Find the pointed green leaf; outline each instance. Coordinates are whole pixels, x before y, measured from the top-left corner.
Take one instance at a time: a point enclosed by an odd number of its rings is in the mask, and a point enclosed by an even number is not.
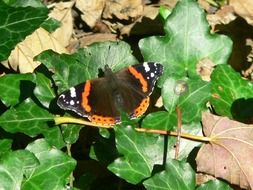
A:
[[[137,63],[137,60],[132,56],[130,46],[124,42],[105,42],[103,43],[96,43],[84,49],[80,49],[77,53],[71,55],[61,54],[61,55],[53,52],[49,50],[44,52],[38,56],[37,55],[37,60],[41,61],[48,69],[54,73],[53,77],[59,89],[59,93],[63,91],[86,80],[96,78],[98,77],[99,71],[103,70],[106,63],[113,71],[117,71],[127,66],[128,65]]]
[[[164,138],[160,136],[150,134],[140,133],[134,130],[131,126],[126,124],[124,126],[123,124],[115,127],[116,145],[119,152],[123,156],[116,159],[113,163],[108,166],[108,169],[118,176],[122,178],[131,183],[136,184],[142,180],[150,176],[154,165],[163,163],[164,154],[163,150],[164,142]]]
[[[105,138],[100,136],[96,139],[95,143],[91,146],[91,149],[89,155],[92,159],[96,160],[105,165],[109,165],[111,163],[119,156],[118,152],[116,148],[115,141],[115,137],[113,134],[113,132],[112,131],[109,138]]]
[[[25,97],[29,97],[32,91],[31,86],[31,81],[35,80],[33,74],[9,74],[1,77],[0,78],[0,98],[3,103],[7,106],[11,106],[15,105],[21,101],[24,100]]]
[[[43,28],[49,32],[50,32],[50,33],[55,31],[55,30],[61,26],[61,22],[53,18],[49,18],[49,19],[42,23],[41,26]]]
[[[242,99],[253,98],[253,85],[250,81],[243,79],[242,78],[239,73],[235,72],[229,65],[219,65],[213,72],[211,76],[212,84],[212,94],[211,103],[214,108],[216,113],[223,116],[227,116],[231,118],[233,117],[237,118],[236,112],[232,113],[230,112],[233,111],[232,106],[235,101]],[[251,104],[244,105],[245,107],[240,106],[240,110],[246,109],[250,108],[249,112],[253,113],[253,111],[252,107],[248,107],[249,105],[253,105],[251,102]]]
[[[32,170],[30,170],[29,176],[23,181],[22,186],[22,190],[41,189],[62,189],[66,186],[68,177],[75,167],[76,161],[59,150],[55,148],[50,147],[46,141],[42,139],[40,139],[28,145],[26,149],[34,153],[40,163],[40,165]]]
[[[56,148],[60,149],[66,146],[65,142],[64,141],[62,132],[58,126],[54,126],[49,128],[48,128],[42,132],[44,137],[45,137],[46,141],[52,146],[56,147]]]
[[[177,190],[194,190],[195,188],[195,173],[194,171],[188,163],[181,162],[176,160],[172,160],[166,164],[165,171],[156,174],[151,178],[145,181],[144,180],[144,185],[147,189],[148,190]]]
[[[151,37],[141,40],[139,44],[142,54],[146,61],[156,61],[161,62],[164,66],[164,73],[160,79],[160,82],[164,82],[166,78],[172,75],[177,75],[182,77],[189,76],[190,78],[196,76],[196,65],[198,61],[204,58],[208,58],[216,64],[223,64],[227,62],[232,49],[232,41],[226,36],[215,34],[210,34],[210,29],[204,12],[195,0],[179,0],[172,12],[168,17],[165,23],[164,29],[165,31],[165,36],[161,37]]]
[[[189,155],[194,148],[201,145],[201,142],[189,140],[190,139],[181,138],[180,141],[179,149],[178,160],[182,161],[186,161],[187,160]],[[200,122],[196,122],[196,123],[193,122],[189,124],[185,124],[180,127],[182,127],[181,132],[183,133],[195,135],[199,136],[203,136],[202,130],[202,126]],[[168,137],[168,141],[167,150],[171,158],[174,158],[175,156],[175,146],[177,139],[176,137]]]
[[[209,190],[213,189],[218,190],[233,190],[229,185],[222,181],[215,179],[216,180],[211,180],[205,183],[200,185],[196,190]]]
[[[34,90],[34,94],[42,104],[44,106],[48,109],[51,102],[55,96],[54,90],[51,82],[49,78],[47,78],[44,74],[40,73],[37,73],[35,77],[36,85],[35,89]]]
[[[172,114],[168,112],[164,111],[158,111],[160,112],[156,112],[148,114],[144,119],[142,123],[142,126],[143,128],[156,129],[170,130],[177,125],[177,118],[175,114]]]
[[[69,124],[65,124],[61,126],[62,134],[63,138],[65,143],[69,144],[73,144],[77,141],[79,137],[79,133],[83,126],[79,125]]]
[[[11,150],[12,142],[12,140],[10,139],[1,139],[0,142],[0,157]]]
[[[16,7],[18,8],[8,6],[1,1],[0,4],[0,16],[1,14],[0,21],[0,50],[1,48],[0,55],[0,61],[7,59],[11,51],[15,47],[17,43],[22,41],[26,36],[32,33],[35,29],[39,27],[42,22],[47,18],[48,11],[49,10],[45,8],[23,7]]]
[[[44,7],[45,9],[45,5],[39,0],[24,0],[20,1],[14,0],[3,0],[5,3],[13,7],[29,7],[27,6],[34,7],[42,8]]]
[[[24,174],[26,169],[32,168],[38,165],[38,162],[36,158],[31,152],[24,150],[19,150],[21,151],[10,152],[6,154],[1,157],[0,162],[0,181],[1,181],[0,185],[0,189],[20,189]]]
[[[164,83],[162,88],[162,92],[163,102],[166,109],[171,113],[176,115],[176,107],[179,107],[182,113],[182,121],[185,123],[189,123],[193,121],[200,121],[201,119],[201,114],[203,110],[206,110],[206,104],[209,99],[210,99],[211,95],[211,84],[200,79],[195,78],[195,79],[176,80],[172,78],[168,78]]]
[[[52,121],[53,119],[53,115],[48,112],[47,110],[43,109],[35,104],[31,99],[26,99],[25,101],[16,107],[12,107],[1,115],[0,118],[0,127],[1,127],[6,131],[12,133],[21,132],[33,137],[41,133],[48,128],[48,126],[47,122]]]

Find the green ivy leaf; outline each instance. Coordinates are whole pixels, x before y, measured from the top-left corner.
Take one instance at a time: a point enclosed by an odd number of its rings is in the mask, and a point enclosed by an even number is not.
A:
[[[0,157],[11,150],[12,142],[12,140],[10,139],[1,139],[0,142]]]
[[[127,66],[128,65],[137,63],[137,60],[132,56],[130,47],[127,43],[123,42],[105,42],[103,43],[95,43],[88,47],[84,49],[80,49],[77,53],[71,55],[63,54],[58,54],[50,50],[44,52],[38,56],[37,55],[37,60],[45,64],[48,69],[54,73],[53,78],[57,85],[60,93],[66,90],[73,86],[85,81],[89,79],[98,78],[99,70],[103,70],[106,63],[113,71],[117,71]]]
[[[167,112],[157,112],[149,114],[147,117],[146,116],[142,123],[142,128],[156,129],[161,130],[165,130],[169,131],[176,130],[177,124],[177,120],[176,115],[172,114],[170,114]],[[181,138],[180,143],[179,160],[185,160],[188,156],[192,149],[201,144],[199,142],[191,141]],[[187,133],[200,136],[203,136],[202,131],[202,127],[200,123],[198,122],[192,122],[188,124],[183,124],[181,129],[182,133]],[[168,153],[172,159],[175,155],[175,148],[176,140],[178,140],[174,137],[168,137],[168,142],[167,147]],[[171,128],[166,128],[169,126]],[[172,124],[170,123],[174,123],[174,125]]]
[[[165,33],[165,37],[150,37],[140,40],[139,44],[144,60],[161,62],[164,66],[164,74],[160,77],[159,84],[161,85],[169,76],[174,75],[182,77],[188,76],[191,78],[197,76],[196,67],[197,62],[204,58],[208,58],[216,64],[223,64],[227,62],[232,49],[232,41],[226,36],[215,34],[210,34],[209,27],[204,10],[201,9],[195,0],[179,0],[172,12],[167,19],[164,27]]]
[[[45,9],[45,5],[39,0],[24,0],[20,1],[14,0],[3,0],[5,3],[13,7],[29,7],[27,6],[34,7],[38,7],[42,8],[44,7]]]
[[[32,137],[42,133],[43,131],[48,129],[48,125],[47,122],[53,120],[53,115],[51,114],[46,110],[41,108],[34,103],[31,99],[26,99],[26,101],[25,101],[16,107],[12,107],[1,115],[0,118],[0,126],[6,131],[11,133],[15,133],[20,132],[28,135]]]
[[[144,119],[142,123],[142,127],[144,128],[155,129],[171,130],[177,125],[177,118],[175,114],[172,114],[166,111],[158,111],[160,112],[156,112],[148,114]]]
[[[65,125],[61,125],[62,135],[65,143],[69,144],[73,144],[77,141],[79,137],[79,133],[83,126],[79,125],[71,124],[63,124]]]
[[[229,65],[219,65],[213,72],[211,76],[212,84],[212,94],[211,103],[214,108],[216,113],[223,116],[227,116],[231,118],[233,117],[237,118],[237,115],[233,115],[232,110],[232,106],[234,102],[243,98],[253,98],[253,85],[250,81],[242,79],[239,73],[235,72]],[[245,108],[247,109],[247,107],[251,104],[245,105],[244,103]],[[251,112],[252,115],[253,111],[252,107],[250,108]],[[244,109],[244,107],[240,107],[240,110]]]
[[[108,165],[114,161],[119,155],[119,154],[116,148],[115,142],[115,138],[114,133],[111,132],[109,138],[105,138],[101,136],[98,137],[95,142],[91,147],[89,155],[92,159],[96,160],[105,165]]]
[[[175,115],[176,118],[176,107],[179,107],[182,113],[182,121],[185,123],[189,123],[195,121],[200,121],[201,119],[201,115],[202,111],[206,109],[206,104],[209,99],[210,99],[211,95],[211,84],[200,79],[191,79],[177,80],[172,78],[168,78],[164,83],[162,87],[162,96],[164,105],[166,109],[170,113]]]
[[[42,139],[39,139],[28,145],[26,149],[32,152],[36,156],[40,163],[40,165],[35,168],[28,173],[27,172],[28,177],[23,181],[22,186],[22,190],[41,189],[64,189],[65,185],[67,184],[67,180],[71,173],[75,167],[76,161],[59,150],[54,148],[50,147],[46,141]]]
[[[61,22],[53,18],[50,18],[48,19],[41,24],[41,27],[48,31],[49,32],[53,32],[58,28],[61,26]]]
[[[211,180],[203,184],[202,184],[197,188],[195,189],[198,190],[209,190],[213,189],[218,190],[233,190],[229,185],[222,181],[215,179],[216,180]]]
[[[125,124],[121,124],[121,125],[114,127],[116,139],[116,144],[118,152],[123,156],[116,159],[113,163],[108,166],[108,169],[118,176],[124,179],[130,183],[135,184],[139,183],[140,181],[150,176],[154,165],[158,165],[163,163],[164,154],[163,150],[164,142],[164,137],[160,136],[149,134],[140,133],[136,131],[129,125]]]
[[[24,174],[26,169],[30,169],[38,165],[38,161],[34,155],[30,152],[26,150],[18,150],[20,151],[10,152],[6,154],[1,157],[0,164],[0,181],[1,181],[0,185],[0,189],[20,189]]]
[[[47,18],[48,10],[47,8],[21,7],[16,7],[18,8],[8,6],[1,1],[0,2],[0,16],[1,14],[0,21],[0,50],[1,48],[0,57],[0,61],[7,59],[10,54],[11,50],[15,47],[17,43],[22,41],[26,36],[32,33],[35,29],[39,27],[42,22]]]
[[[15,105],[26,98],[27,97],[29,97],[32,91],[31,90],[31,81],[35,80],[33,74],[9,74],[1,77],[0,78],[0,98],[3,103],[7,106],[11,106]]]
[[[59,149],[60,149],[66,146],[65,141],[64,141],[62,132],[59,127],[55,126],[53,126],[53,127],[45,129],[42,133],[44,136],[46,140],[50,145],[55,147]]]
[[[34,95],[37,97],[41,104],[47,108],[49,108],[49,106],[51,102],[55,97],[54,88],[53,90],[52,84],[49,78],[47,78],[44,74],[40,73],[37,73],[35,76],[36,87],[35,87],[34,91]]]
[[[149,190],[159,190],[163,189],[170,190],[176,190],[174,189],[181,190],[194,190],[195,188],[195,173],[194,171],[188,163],[181,162],[176,160],[171,160],[171,161],[167,163],[165,167],[165,171],[156,174],[151,178],[147,180],[143,183],[145,187]]]
[[[159,13],[164,20],[166,20],[169,15],[171,14],[171,10],[170,10],[166,7],[162,5],[161,7],[160,5],[159,12]]]
[[[176,107],[180,108],[182,115],[182,119],[183,123],[187,123],[196,122],[201,120],[201,115],[202,111],[206,109],[206,102],[210,99],[211,95],[211,83],[205,82],[200,79],[191,79],[177,80],[173,78],[168,78],[164,83],[162,87],[162,92],[163,104],[167,111],[163,111],[152,113],[146,116],[143,121],[142,127],[147,128],[168,130],[172,130],[177,124],[177,118]]]
[[[194,148],[201,145],[201,142],[194,141],[182,138],[180,139],[179,154],[179,155],[177,159],[181,161],[186,161],[189,155]],[[185,124],[180,127],[182,127],[181,132],[184,133],[200,136],[203,136],[202,131],[202,127],[200,122],[193,122],[189,124]],[[171,158],[174,158],[175,156],[175,146],[177,139],[176,137],[168,137],[168,141],[167,150]]]

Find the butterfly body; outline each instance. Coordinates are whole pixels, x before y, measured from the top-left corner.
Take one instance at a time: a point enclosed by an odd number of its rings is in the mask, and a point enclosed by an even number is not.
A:
[[[124,112],[128,114],[130,118],[138,117],[146,111],[149,105],[149,97],[153,90],[155,83],[163,71],[163,67],[160,63],[145,62],[140,64],[134,65],[115,73],[107,66],[105,68],[104,77],[86,81],[62,93],[59,97],[57,103],[60,108],[73,111],[83,117],[87,117],[92,122],[107,125],[111,125],[120,122],[120,113]]]

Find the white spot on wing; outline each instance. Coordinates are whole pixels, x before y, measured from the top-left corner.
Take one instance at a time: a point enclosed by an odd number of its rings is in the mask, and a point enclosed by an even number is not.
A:
[[[70,90],[70,95],[72,98],[76,97],[76,91],[74,87],[71,87]]]
[[[144,62],[143,65],[146,72],[149,72],[150,70],[150,68],[147,62]]]
[[[152,78],[156,75],[153,73],[154,72],[150,73],[150,77]]]
[[[70,105],[74,105],[75,103],[72,99],[70,102]]]

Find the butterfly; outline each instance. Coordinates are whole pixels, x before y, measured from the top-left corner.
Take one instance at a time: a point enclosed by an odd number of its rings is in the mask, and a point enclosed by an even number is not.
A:
[[[104,77],[88,80],[71,88],[59,95],[57,102],[58,105],[61,109],[74,111],[74,112],[83,117],[87,117],[93,123],[104,125],[113,125],[120,122],[120,115],[122,111],[128,114],[129,118],[135,118],[144,114],[148,107],[150,102],[150,96],[153,91],[156,82],[163,72],[163,65],[155,62],[145,62],[139,64],[133,65],[126,68],[115,73],[106,65],[104,71]]]

